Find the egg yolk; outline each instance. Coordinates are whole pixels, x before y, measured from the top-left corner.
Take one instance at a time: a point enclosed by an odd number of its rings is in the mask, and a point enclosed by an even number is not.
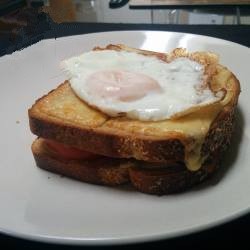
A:
[[[86,84],[88,89],[89,94],[96,95],[102,98],[109,99],[111,98],[119,100],[123,102],[128,102],[137,100],[142,98],[150,92],[162,92],[161,86],[159,85],[157,81],[152,78],[151,77],[141,73],[137,73],[128,71],[118,70],[110,70],[106,71],[99,71],[92,74],[88,76],[86,80]]]

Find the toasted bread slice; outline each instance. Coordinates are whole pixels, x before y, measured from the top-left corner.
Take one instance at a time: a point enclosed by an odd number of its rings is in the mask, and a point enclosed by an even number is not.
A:
[[[85,160],[69,160],[63,159],[49,150],[44,139],[40,138],[34,141],[32,145],[32,151],[38,167],[71,178],[84,182],[102,185],[115,186],[123,184],[130,183],[138,190],[145,193],[161,195],[178,192],[182,191],[203,181],[214,173],[218,166],[218,164],[214,162],[206,162],[199,171],[192,172],[187,170],[183,164],[174,163],[165,165],[165,166],[150,164],[134,160],[122,159],[115,159],[101,156],[97,159]]]
[[[206,70],[210,77],[210,88],[215,91],[223,89],[226,93],[224,99],[218,103],[198,109],[191,113],[175,119],[167,120],[156,122],[145,122],[127,119],[123,117],[112,118],[94,109],[89,106],[75,95],[67,81],[51,92],[37,101],[29,111],[30,128],[32,132],[40,137],[52,139],[91,152],[109,157],[122,158],[133,158],[144,161],[165,163],[171,161],[184,161],[190,170],[198,170],[205,160],[218,157],[229,145],[234,123],[234,114],[240,91],[240,86],[236,77],[226,68],[218,64],[216,57],[210,53],[188,53],[184,50],[180,49],[168,54],[158,53],[134,49],[119,45],[119,46],[110,45],[104,49],[126,50],[130,50],[150,56],[156,56],[167,62],[171,60],[175,57],[187,56],[206,65]]]

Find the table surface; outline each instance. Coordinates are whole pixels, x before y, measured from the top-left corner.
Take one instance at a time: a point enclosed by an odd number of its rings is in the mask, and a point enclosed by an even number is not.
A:
[[[52,23],[50,24],[42,24],[41,28],[36,27],[32,34],[30,30],[27,34],[24,30],[18,40],[13,43],[6,43],[4,48],[0,48],[0,56],[4,54],[10,53],[17,49],[20,49],[30,45],[42,39],[88,33],[103,31],[122,30],[155,30],[183,32],[206,35],[221,38],[242,44],[246,46],[250,47],[250,25],[231,25],[227,26],[219,25],[169,25],[137,24],[122,24],[88,23],[78,23],[58,24]],[[212,249],[215,245],[222,244],[227,247],[233,246],[238,247],[239,243],[244,244],[249,241],[250,213],[249,214],[233,221],[209,230],[208,230],[182,237],[150,243],[137,245],[137,246],[156,247],[162,247],[170,249],[193,247],[198,247],[202,246],[202,248]],[[16,248],[25,247],[23,248],[45,249],[68,249],[73,247],[48,244],[33,242],[26,240],[17,239],[13,237],[0,234],[0,246],[7,245]],[[123,250],[132,246],[123,246]],[[120,247],[113,247],[119,249]]]

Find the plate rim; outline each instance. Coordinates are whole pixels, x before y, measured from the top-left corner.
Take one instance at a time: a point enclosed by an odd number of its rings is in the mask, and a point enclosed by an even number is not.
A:
[[[124,30],[111,30],[113,31],[108,30],[99,32],[95,32],[79,34],[71,35],[61,36],[57,38],[45,38],[39,41],[38,43],[42,41],[51,40],[56,40],[73,37],[81,36],[85,36],[101,34],[108,33],[123,33],[130,32],[135,33],[140,32],[144,33],[145,32],[166,33],[176,34],[185,35],[191,35],[206,38],[212,39],[219,40],[223,42],[230,43],[233,45],[239,46],[243,48],[248,49],[250,52],[250,46],[243,45],[239,43],[225,39],[217,37],[215,37],[207,35],[198,34],[189,32],[175,31],[154,30],[149,30],[137,29],[139,30],[133,29],[126,29],[128,30],[122,29]],[[31,46],[34,45],[33,43]]]
[[[97,239],[93,238],[79,238],[69,237],[49,236],[45,235],[33,234],[22,233],[17,231],[7,230],[3,231],[0,227],[0,234],[8,236],[15,237],[19,239],[30,240],[39,243],[44,243],[73,246],[109,246],[113,245],[116,246],[128,244],[148,243],[160,240],[167,240],[179,237],[192,235],[199,232],[202,233],[206,231],[215,227],[221,226],[232,221],[250,213],[250,207],[243,210],[236,212],[230,216],[225,216],[225,217],[212,222],[201,225],[198,225],[192,228],[188,228],[174,232],[168,233],[144,235],[137,236],[132,238],[130,237],[126,237],[118,238],[120,237],[100,238]]]

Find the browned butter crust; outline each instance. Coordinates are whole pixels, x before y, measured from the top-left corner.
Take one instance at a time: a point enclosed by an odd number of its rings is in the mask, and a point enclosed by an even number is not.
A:
[[[55,123],[50,120],[44,120],[41,118],[34,117],[31,110],[30,115],[30,123],[31,131],[39,137],[52,139],[84,150],[109,157],[120,158],[134,158],[145,161],[156,162],[167,162],[170,160],[184,161],[184,147],[180,140],[176,136],[164,138],[160,138],[149,136],[130,134],[120,131],[106,131],[105,129],[97,128],[80,128],[66,124]]]

